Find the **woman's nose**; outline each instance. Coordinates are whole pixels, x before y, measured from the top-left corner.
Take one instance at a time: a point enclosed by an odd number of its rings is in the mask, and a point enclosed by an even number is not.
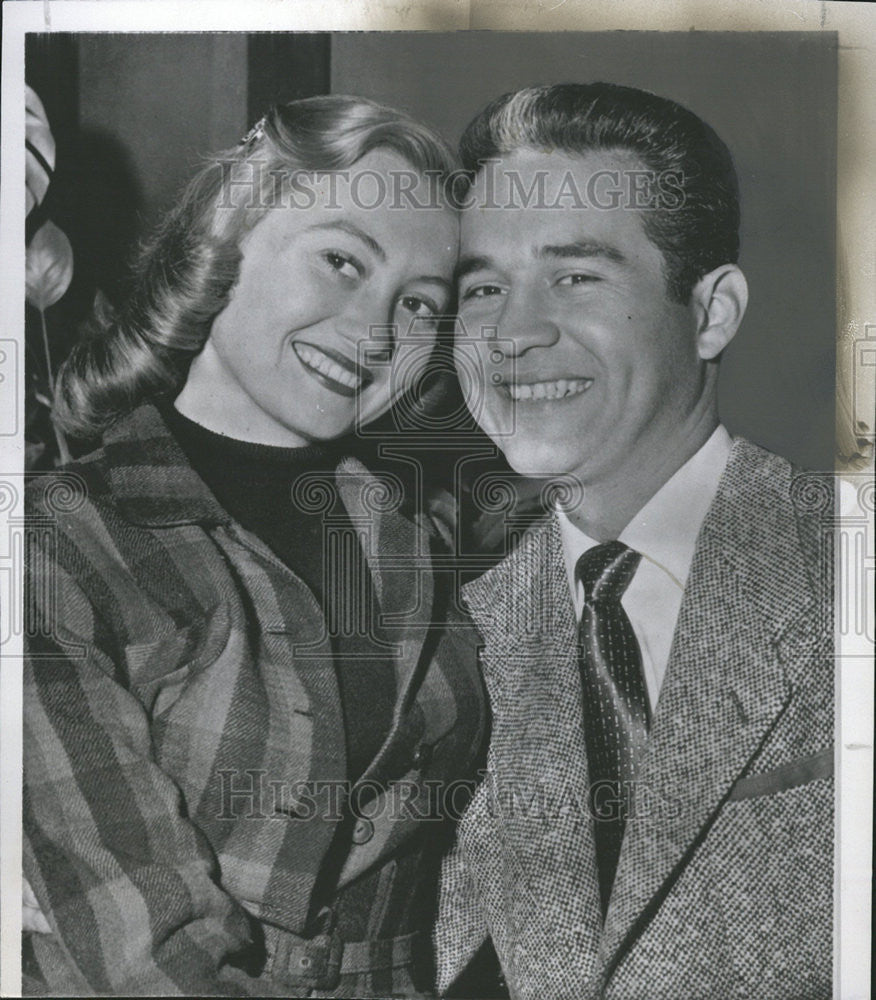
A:
[[[508,295],[497,329],[498,338],[502,342],[501,349],[510,356],[520,356],[530,349],[538,347],[551,347],[559,338],[559,329],[551,317],[547,303],[543,302],[543,297],[533,290],[521,290]]]
[[[373,341],[392,340],[392,333],[388,316],[384,303],[365,296],[356,296],[335,318],[335,328],[339,335],[355,346]]]

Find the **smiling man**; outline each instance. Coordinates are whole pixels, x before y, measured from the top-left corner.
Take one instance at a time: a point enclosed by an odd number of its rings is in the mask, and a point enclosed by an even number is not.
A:
[[[833,683],[830,572],[819,555],[820,524],[795,503],[795,470],[784,460],[728,433],[718,419],[718,364],[746,312],[747,286],[738,262],[738,185],[729,151],[709,126],[676,103],[630,88],[594,83],[529,89],[498,99],[473,121],[462,138],[462,157],[473,178],[463,219],[459,283],[458,369],[473,412],[518,473],[564,482],[563,499],[497,567],[464,588],[464,598],[484,638],[482,662],[494,714],[487,775],[460,825],[456,847],[445,864],[443,901],[437,931],[442,987],[449,988],[487,936],[493,939],[512,997],[674,1000],[683,997],[829,997],[831,992]]]

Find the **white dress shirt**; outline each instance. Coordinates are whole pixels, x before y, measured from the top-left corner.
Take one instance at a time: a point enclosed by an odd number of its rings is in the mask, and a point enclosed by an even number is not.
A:
[[[707,441],[657,492],[622,531],[618,540],[641,554],[640,563],[621,601],[628,616],[641,649],[644,674],[651,711],[655,709],[668,662],[674,632],[700,528],[713,501],[732,446],[732,439],[724,427],[720,425]],[[557,509],[564,557],[576,615],[580,619],[584,602],[583,588],[575,578],[575,567],[580,556],[598,543],[572,524],[565,512]]]

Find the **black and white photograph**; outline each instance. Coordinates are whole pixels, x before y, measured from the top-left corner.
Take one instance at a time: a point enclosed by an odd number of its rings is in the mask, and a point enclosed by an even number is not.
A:
[[[687,15],[665,2],[651,20],[635,5],[609,22],[583,5],[412,4],[409,9],[271,4],[22,2],[3,4],[2,325],[0,332],[0,675],[3,730],[0,868],[3,996],[393,997],[531,1000],[862,1000],[869,995],[872,821],[874,464],[876,20],[854,3],[706,4]]]

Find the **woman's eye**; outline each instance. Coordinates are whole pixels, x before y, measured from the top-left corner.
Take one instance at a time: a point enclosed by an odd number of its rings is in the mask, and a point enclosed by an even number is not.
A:
[[[361,275],[360,267],[356,261],[351,257],[341,253],[333,251],[328,251],[323,256],[331,268],[345,277],[350,278],[357,278]]]
[[[401,307],[411,314],[419,318],[434,318],[438,313],[438,309],[434,304],[417,296],[410,295],[401,297],[400,301]]]

